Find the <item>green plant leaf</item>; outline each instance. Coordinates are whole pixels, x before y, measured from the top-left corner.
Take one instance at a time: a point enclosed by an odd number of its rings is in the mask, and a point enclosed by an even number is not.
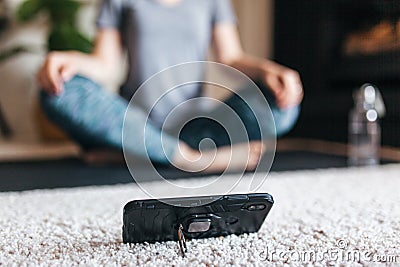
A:
[[[48,42],[47,46],[49,51],[56,50],[76,50],[88,53],[92,51],[93,44],[82,34],[79,31],[76,26],[76,16],[82,4],[75,0],[25,0],[20,6],[17,14],[20,21],[27,21],[32,19],[41,11],[47,12],[51,25],[51,30],[48,38]]]
[[[64,24],[64,25],[52,28],[51,32],[49,36],[48,45],[48,50],[50,51],[57,50],[61,51],[70,50],[76,50],[87,53],[91,53],[93,45],[86,37],[73,27],[68,24]]]
[[[49,13],[51,20],[53,24],[63,24],[67,23],[71,25],[75,25],[76,19],[77,14],[81,5],[80,3],[74,0],[45,0],[46,2],[46,8]]]
[[[25,22],[31,20],[40,12],[43,7],[43,2],[40,0],[26,0],[21,4],[17,10],[16,16],[18,21]]]

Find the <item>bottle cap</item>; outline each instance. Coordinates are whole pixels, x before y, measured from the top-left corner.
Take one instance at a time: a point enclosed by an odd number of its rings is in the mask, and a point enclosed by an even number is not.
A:
[[[376,111],[377,116],[380,118],[384,117],[386,113],[386,110],[384,102],[381,94],[379,90],[375,85],[369,83],[365,83],[367,84],[362,85],[359,89],[354,92],[353,96],[354,100],[357,105],[363,106],[366,111],[372,110],[372,109]]]

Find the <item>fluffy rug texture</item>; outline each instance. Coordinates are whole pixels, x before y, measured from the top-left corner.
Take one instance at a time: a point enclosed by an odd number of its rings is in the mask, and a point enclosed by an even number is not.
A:
[[[176,242],[128,245],[122,243],[121,233],[123,205],[130,200],[147,197],[135,184],[127,185],[19,192],[0,193],[0,266],[41,265],[57,265],[68,266],[75,265],[94,266],[99,265],[114,266],[129,265],[134,266],[151,265],[155,266],[172,265],[178,266],[241,265],[334,265],[374,265],[381,263],[396,266],[400,263],[400,164],[372,168],[337,169],[279,173],[271,173],[259,192],[268,192],[274,196],[275,204],[260,231],[254,234],[188,241],[188,256],[182,259]],[[177,188],[176,192],[164,192],[165,195],[178,196],[183,194],[183,189]],[[163,193],[163,186],[154,181],[153,185],[156,191]],[[194,180],[179,181],[190,186]],[[246,191],[239,186],[234,192]],[[204,194],[220,193],[217,191]]]

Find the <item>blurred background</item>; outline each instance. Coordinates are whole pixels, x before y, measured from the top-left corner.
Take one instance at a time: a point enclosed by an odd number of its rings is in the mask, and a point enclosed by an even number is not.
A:
[[[238,25],[244,50],[253,55],[273,59],[300,72],[304,84],[305,96],[299,121],[296,126],[283,141],[278,141],[278,150],[302,150],[313,149],[321,153],[345,156],[348,137],[348,117],[353,104],[352,92],[366,82],[373,83],[380,89],[386,106],[387,112],[381,123],[382,129],[382,143],[390,160],[399,160],[400,139],[400,2],[395,0],[366,0],[362,1],[340,0],[325,1],[313,0],[254,0],[250,1],[232,0],[238,19]],[[41,114],[37,101],[38,87],[36,83],[35,75],[43,60],[48,48],[53,49],[66,44],[83,51],[90,50],[90,43],[95,33],[94,22],[100,0],[78,0],[79,6],[71,6],[53,13],[37,12],[28,6],[21,8],[22,0],[0,0],[0,161],[43,159],[56,159],[73,156],[79,156],[79,148],[67,141],[63,135],[49,125]],[[116,91],[125,74],[123,65],[118,75],[105,86],[112,91]],[[57,23],[63,19],[77,20],[75,29],[61,30]],[[302,165],[301,160],[296,157],[297,167]],[[46,1],[51,4],[59,1]],[[64,41],[65,36],[72,36]]]
[[[0,89],[0,101],[3,114],[12,130],[12,141],[36,142],[41,140],[40,130],[35,120],[37,103],[36,98],[38,89],[35,78],[35,74],[41,65],[47,50],[48,35],[51,30],[51,22],[46,12],[41,12],[31,19],[24,22],[18,17],[18,10],[21,6],[22,0],[0,0],[0,56],[0,78],[1,82]],[[255,0],[250,3],[243,1],[237,0],[233,2],[240,22],[239,27],[242,34],[244,48],[253,55],[268,57],[272,55],[273,49],[273,3],[269,0]],[[90,40],[94,37],[95,31],[94,21],[97,14],[97,8],[100,0],[78,0],[81,5],[76,18],[78,30]],[[124,71],[121,67],[121,76],[110,82],[107,86],[110,90],[117,90],[119,84],[124,77]],[[30,51],[19,51],[26,49]]]
[[[382,122],[382,145],[400,147],[400,106],[400,2],[396,0],[371,0],[359,1],[343,0],[321,1],[281,0],[274,3],[274,42],[273,57],[277,60],[299,70],[302,76],[306,91],[302,115],[293,135],[346,142],[347,137],[348,114],[353,104],[352,91],[366,82],[373,83],[381,90],[388,112]]]

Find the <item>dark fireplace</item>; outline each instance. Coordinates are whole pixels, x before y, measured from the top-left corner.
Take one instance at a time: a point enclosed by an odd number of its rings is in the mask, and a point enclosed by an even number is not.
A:
[[[301,73],[305,88],[305,97],[302,114],[298,124],[291,135],[296,136],[324,139],[347,142],[348,113],[352,106],[352,91],[356,88],[367,82],[375,84],[381,89],[387,108],[388,113],[382,122],[382,139],[384,145],[400,146],[400,70],[400,0],[332,0],[328,1],[312,0],[276,0],[275,5],[275,59],[296,69]]]

